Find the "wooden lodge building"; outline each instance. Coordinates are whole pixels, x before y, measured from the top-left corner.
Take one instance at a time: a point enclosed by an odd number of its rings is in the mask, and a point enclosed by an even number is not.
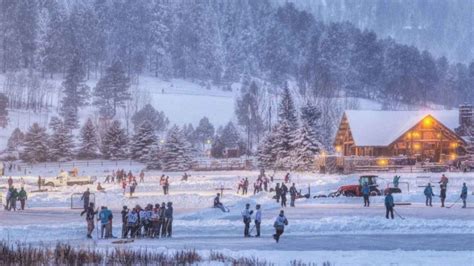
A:
[[[465,139],[456,133],[462,122],[459,110],[433,111],[369,111],[349,110],[344,113],[339,126],[334,143],[335,149],[339,155],[348,156],[362,156],[385,157],[405,156],[419,160],[428,160],[432,162],[437,162],[456,159],[458,155],[464,154],[467,143]],[[472,123],[472,106],[471,111],[470,123]]]

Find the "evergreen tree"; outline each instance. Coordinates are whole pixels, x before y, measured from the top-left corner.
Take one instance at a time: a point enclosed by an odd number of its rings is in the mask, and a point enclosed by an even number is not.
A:
[[[128,152],[127,148],[128,140],[125,129],[122,128],[120,122],[115,119],[109,127],[108,127],[102,140],[101,147],[101,151],[104,158],[114,160],[120,159],[124,159],[128,157]]]
[[[196,137],[195,130],[192,124],[190,123],[188,124],[183,126],[182,132],[183,131],[184,138],[191,144],[189,145],[194,146],[197,142]]]
[[[229,122],[223,129],[221,135],[220,139],[221,139],[223,143],[226,148],[237,148],[242,143],[241,138],[239,133],[237,129],[232,122]]]
[[[19,128],[15,128],[8,140],[7,145],[8,151],[19,151],[20,147],[23,146],[24,142],[25,135],[24,134]]]
[[[148,154],[147,163],[147,168],[150,169],[160,169],[162,168],[161,163],[161,149],[159,144],[157,142],[150,147],[150,153]]]
[[[99,142],[98,137],[97,130],[93,123],[90,117],[86,122],[81,129],[80,136],[81,143],[78,152],[78,159],[96,159],[98,156]]]
[[[275,154],[276,156],[275,166],[278,168],[284,168],[284,169],[292,167],[293,163],[291,158],[294,151],[295,133],[290,124],[288,120],[283,120],[277,125],[277,129],[274,133],[274,144],[271,153]]]
[[[191,166],[192,161],[190,153],[189,144],[185,139],[182,133],[178,126],[173,126],[168,132],[166,140],[163,147],[163,152],[161,157],[163,170],[168,171],[182,171],[189,170]]]
[[[129,91],[130,85],[130,80],[127,76],[120,61],[115,61],[110,67],[106,69],[105,75],[99,80],[95,88],[94,93],[95,99],[94,104],[99,107],[100,114],[104,117],[111,118],[115,116],[117,111],[117,107],[123,107],[126,101],[132,99]]]
[[[147,120],[152,125],[155,132],[163,132],[169,124],[169,120],[162,111],[157,111],[152,105],[148,104],[141,109],[132,116],[131,120],[134,126],[136,132],[142,124]]]
[[[48,125],[50,129],[54,132],[55,131],[61,127],[65,125],[64,124],[62,120],[56,116],[53,116],[50,120],[49,124]]]
[[[130,148],[131,152],[131,158],[142,162],[146,162],[150,159],[150,155],[154,146],[157,142],[157,138],[154,132],[154,129],[152,125],[149,121],[144,121],[137,131],[133,138],[133,142]]]
[[[69,129],[78,128],[79,124],[78,117],[78,113],[79,107],[85,105],[87,101],[89,94],[89,87],[85,83],[85,71],[83,63],[80,58],[78,54],[75,54],[71,63],[68,68],[64,82],[62,84],[63,89],[64,97],[61,101],[60,115],[62,115],[65,126]]]
[[[268,134],[267,135],[261,143],[259,147],[257,152],[257,156],[259,167],[264,168],[273,168],[275,165],[277,155],[275,151],[274,147],[276,143],[276,136],[274,132],[276,132],[276,127],[273,131]]]
[[[245,127],[247,136],[248,147],[247,148],[250,152],[252,149],[252,141],[253,137],[257,137],[257,141],[258,140],[263,129],[263,120],[261,117],[259,107],[259,89],[256,83],[253,80],[250,84],[249,88],[245,88],[245,83],[241,90],[242,94],[236,101],[236,107],[235,111],[239,125]]]
[[[195,134],[196,140],[200,142],[203,146],[203,150],[206,143],[213,138],[215,130],[213,125],[212,125],[207,117],[203,117],[199,122],[199,124],[196,128],[195,130]]]
[[[286,81],[281,95],[281,102],[280,100],[278,111],[279,121],[287,121],[288,125],[292,130],[296,130],[298,122],[297,118],[296,111],[292,96],[287,84]]]
[[[49,148],[50,154],[49,158],[53,161],[67,161],[71,160],[73,156],[74,142],[72,134],[71,135],[70,130],[63,125],[59,127],[55,130],[51,136]]]
[[[4,93],[0,93],[0,127],[5,128],[8,124],[8,103],[9,99],[8,98]]]
[[[30,163],[45,162],[48,158],[49,151],[48,146],[48,135],[45,128],[41,127],[36,123],[34,123],[25,134],[24,143],[24,149],[21,155],[21,159],[26,162]]]
[[[319,154],[322,146],[318,140],[316,134],[311,126],[307,123],[303,123],[302,127],[298,131],[298,133],[293,144],[294,148],[294,161],[298,169],[305,170],[311,169],[312,166],[314,166],[314,161],[315,155]]]

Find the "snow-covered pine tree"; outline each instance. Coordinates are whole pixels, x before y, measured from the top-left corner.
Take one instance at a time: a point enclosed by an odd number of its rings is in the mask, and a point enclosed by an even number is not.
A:
[[[15,128],[8,140],[7,145],[8,151],[19,151],[19,148],[23,145],[25,136],[23,132],[18,128]]]
[[[202,144],[203,151],[204,149],[204,145],[210,140],[214,137],[215,130],[213,125],[212,125],[207,117],[203,117],[199,122],[199,124],[196,128],[195,131],[195,135],[196,139]]]
[[[9,100],[7,96],[3,93],[0,93],[0,127],[5,128],[8,124],[8,115],[9,113],[7,107],[8,109],[8,104]]]
[[[262,142],[260,144],[257,152],[257,156],[258,164],[260,168],[274,168],[276,160],[277,155],[274,151],[274,147],[276,142],[275,131],[276,133],[276,128],[272,131],[274,132],[269,132]]]
[[[64,125],[63,121],[58,117],[57,116],[53,116],[50,120],[48,126],[53,132]]]
[[[138,161],[142,162],[146,162],[150,159],[149,156],[151,154],[153,146],[157,143],[157,138],[154,132],[154,129],[152,125],[149,121],[144,121],[138,129],[136,133],[133,137],[133,141],[130,148],[131,152],[131,158]]]
[[[128,141],[127,135],[125,131],[121,126],[121,122],[114,120],[111,125],[107,128],[106,132],[102,140],[101,146],[101,150],[102,154],[105,159],[110,159],[115,160],[120,159],[124,159],[128,157],[128,151],[127,147]]]
[[[78,128],[79,124],[78,119],[78,111],[79,107],[87,103],[87,100],[89,96],[89,88],[85,82],[85,68],[83,63],[79,55],[75,53],[73,58],[66,73],[65,81],[62,83],[63,89],[64,97],[61,101],[60,115],[62,115],[65,126],[70,129]]]
[[[99,108],[100,114],[104,117],[111,118],[115,116],[118,107],[123,107],[126,101],[131,99],[131,95],[129,91],[130,85],[130,79],[128,78],[120,61],[114,61],[111,66],[107,68],[105,74],[101,78],[96,85],[94,92],[94,98],[95,96],[94,104]]]
[[[68,128],[64,124],[55,130],[51,136],[49,143],[50,143],[49,147],[50,155],[49,153],[50,160],[55,161],[68,161],[72,159],[73,155],[74,143],[73,136]]]
[[[192,160],[189,147],[189,143],[185,139],[183,134],[179,128],[175,124],[169,131],[163,148],[163,152],[161,157],[162,165],[163,170],[168,171],[180,171],[189,170],[191,166]]]
[[[288,122],[288,126],[293,130],[297,129],[298,122],[296,109],[294,103],[290,90],[289,90],[287,82],[286,81],[281,95],[281,100],[279,104],[278,113],[279,121],[284,121],[284,120]]]
[[[314,165],[314,161],[315,155],[319,154],[321,150],[322,145],[317,139],[316,134],[313,129],[309,124],[305,122],[299,130],[295,138],[295,142],[293,144],[294,147],[293,160],[297,169],[304,170],[311,169]]]
[[[45,162],[48,158],[49,151],[48,146],[48,135],[45,128],[40,126],[36,123],[34,123],[25,134],[24,145],[24,149],[21,155],[21,159],[26,162],[32,163],[41,162]]]
[[[164,132],[169,123],[168,119],[162,111],[157,111],[152,105],[148,104],[141,109],[132,116],[131,120],[134,125],[134,130],[137,131],[144,121],[150,122],[156,132]]]
[[[147,168],[150,169],[160,169],[162,168],[161,161],[161,148],[159,144],[158,143],[154,143],[150,148],[150,153],[148,154],[147,163]]]
[[[277,125],[277,129],[274,133],[274,142],[273,149],[270,151],[276,156],[275,167],[285,169],[293,167],[292,156],[294,151],[295,133],[291,126],[289,120],[283,120]]]
[[[78,151],[78,155],[77,155],[79,159],[96,159],[98,156],[99,143],[97,130],[90,117],[86,122],[81,129],[80,136],[81,143]]]

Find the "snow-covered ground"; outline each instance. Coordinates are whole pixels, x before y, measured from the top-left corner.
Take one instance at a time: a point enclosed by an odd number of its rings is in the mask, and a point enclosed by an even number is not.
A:
[[[250,171],[229,171],[225,172],[192,172],[188,182],[180,181],[182,173],[169,173],[171,182],[170,195],[164,196],[158,182],[161,172],[147,172],[145,183],[139,183],[135,199],[125,195],[118,184],[103,184],[107,193],[95,192],[96,184],[88,186],[95,193],[97,206],[106,205],[112,209],[115,217],[114,234],[120,235],[120,211],[123,205],[133,206],[172,201],[175,209],[173,239],[157,240],[142,239],[119,247],[124,248],[164,250],[195,249],[205,255],[211,251],[218,251],[233,256],[252,256],[283,265],[295,260],[320,264],[327,261],[336,265],[474,265],[474,208],[470,207],[474,202],[474,196],[469,191],[468,208],[462,210],[459,202],[451,208],[439,208],[439,198],[434,197],[434,207],[425,207],[422,186],[428,182],[435,183],[439,180],[439,174],[417,174],[400,173],[402,194],[395,194],[395,202],[400,203],[411,203],[411,205],[396,206],[396,211],[406,219],[386,220],[382,197],[371,197],[371,208],[363,208],[362,198],[322,198],[298,199],[295,208],[285,208],[289,223],[280,243],[276,244],[271,237],[273,221],[281,207],[272,199],[273,193],[263,192],[253,196],[253,190],[244,196],[236,194],[236,184],[241,177],[249,177],[251,185],[259,173]],[[53,244],[59,241],[86,247],[116,248],[109,240],[86,240],[84,217],[79,216],[80,210],[70,210],[71,194],[84,192],[86,186],[57,187],[45,193],[29,192],[28,209],[22,212],[0,211],[0,239],[37,244]],[[345,184],[355,184],[358,176],[325,175],[310,173],[293,173],[292,180],[305,194],[310,186],[312,196],[326,194]],[[247,202],[254,208],[257,203],[263,206],[262,238],[243,238],[243,225],[240,213]],[[474,186],[474,173],[446,173],[450,180],[448,187],[448,206],[458,199],[462,183],[466,182],[471,190]],[[27,191],[36,190],[37,175],[53,176],[60,166],[39,166],[29,169],[29,176],[24,176]],[[118,167],[111,163],[107,166],[80,167],[81,174],[97,175],[99,181],[103,181],[105,175]],[[224,190],[223,203],[232,210],[227,214],[211,207],[215,194],[221,186],[233,190]],[[393,177],[393,173],[380,174],[379,185],[385,188]],[[137,173],[143,166],[135,163],[130,165],[122,161],[119,166]],[[275,182],[281,182],[284,172],[276,172]],[[15,184],[19,185],[20,174],[12,172]],[[0,186],[6,186],[6,177],[1,177]],[[439,194],[438,187],[434,187],[434,193]]]

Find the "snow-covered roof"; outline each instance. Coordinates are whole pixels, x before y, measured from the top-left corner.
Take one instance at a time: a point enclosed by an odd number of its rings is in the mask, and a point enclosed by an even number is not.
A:
[[[388,146],[399,137],[419,122],[429,114],[449,129],[453,131],[459,126],[459,114],[458,110],[434,110],[418,111],[378,111],[356,110],[346,110],[345,114],[348,120],[349,126],[356,146]]]

